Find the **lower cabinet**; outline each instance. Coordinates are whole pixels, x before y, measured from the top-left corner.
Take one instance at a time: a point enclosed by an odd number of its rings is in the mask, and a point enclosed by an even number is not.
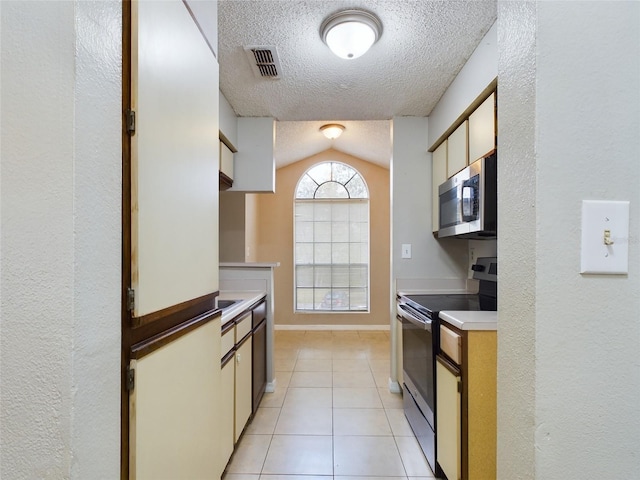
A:
[[[252,377],[251,373],[252,367],[252,340],[251,335],[247,335],[236,348],[235,363],[235,429],[234,440],[237,442],[248,420],[252,413]]]
[[[460,330],[443,321],[440,327],[440,337],[441,353],[437,356],[436,371],[436,415],[437,461],[449,480],[484,480],[496,478],[497,418],[497,331]]]
[[[460,371],[443,357],[438,356],[436,364],[437,388],[437,441],[438,463],[445,474],[448,480],[459,480],[461,476],[461,407],[460,380]]]
[[[235,439],[234,435],[235,427],[234,413],[235,409],[235,352],[232,350],[229,355],[222,359],[221,380],[222,396],[220,410],[220,417],[221,421],[219,438],[220,440],[220,449],[219,474],[221,477],[234,450]]]

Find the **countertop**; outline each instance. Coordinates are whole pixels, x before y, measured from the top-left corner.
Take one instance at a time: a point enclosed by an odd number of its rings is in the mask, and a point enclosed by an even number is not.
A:
[[[497,331],[497,311],[441,311],[439,314],[439,318],[462,330],[467,330],[471,331],[475,330],[492,331]]]
[[[238,315],[255,303],[266,296],[266,291],[220,291],[219,295],[217,298],[221,300],[243,300],[223,310],[222,311],[222,316],[221,323],[224,324]]]

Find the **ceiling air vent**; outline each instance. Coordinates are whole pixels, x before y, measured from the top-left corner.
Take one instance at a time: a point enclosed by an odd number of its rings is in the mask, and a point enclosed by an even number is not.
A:
[[[249,60],[255,76],[259,78],[278,79],[280,78],[281,67],[276,48],[275,46],[250,46],[244,48]]]

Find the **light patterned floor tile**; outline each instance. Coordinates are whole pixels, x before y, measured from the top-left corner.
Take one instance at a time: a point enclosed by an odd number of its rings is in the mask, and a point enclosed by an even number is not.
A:
[[[370,368],[369,363],[365,357],[360,359],[333,359],[333,372],[371,372]]]
[[[284,406],[282,410],[275,428],[275,435],[332,435],[332,408],[288,407]]]
[[[394,437],[407,475],[412,476],[434,476],[425,458],[415,437]]]
[[[391,393],[388,387],[378,387],[378,389],[384,408],[392,408],[403,409],[403,401],[401,393]]]
[[[334,428],[334,435],[351,436],[359,435],[370,436],[391,436],[392,434],[388,420],[383,409],[347,409],[333,408]]]
[[[332,372],[298,372],[294,371],[291,379],[289,383],[289,387],[332,387]]]
[[[260,407],[282,407],[285,397],[287,389],[280,386],[276,382],[276,388],[274,392],[269,392],[265,393],[261,401]]]
[[[227,473],[244,473],[257,474],[261,473],[267,452],[269,449],[272,437],[271,435],[243,435],[240,442],[235,451],[227,468]]]
[[[333,475],[332,456],[332,436],[307,436],[285,435],[274,435],[264,465],[263,474],[323,475]]]
[[[394,436],[405,436],[414,437],[413,431],[404,413],[404,409],[384,409],[388,419]]]
[[[334,475],[385,476],[405,476],[406,474],[396,445],[393,437],[379,436],[334,436]]]
[[[376,386],[374,379],[370,371],[368,372],[333,372],[333,388],[372,388]]]
[[[227,473],[222,476],[222,480],[258,480],[260,479],[260,475],[256,474],[239,474]]]
[[[333,388],[333,408],[383,408],[383,406],[377,388]]]
[[[322,371],[332,371],[332,366],[333,362],[331,358],[326,359],[322,358],[299,358],[296,362],[294,369],[294,371],[305,371],[309,372]]]
[[[257,409],[256,413],[249,424],[247,426],[245,430],[245,435],[250,434],[265,434],[269,435],[274,433],[275,428],[280,412],[281,408],[261,407]]]
[[[304,388],[306,387],[296,388],[292,387],[288,389],[283,406],[290,407],[332,408],[332,388]]]

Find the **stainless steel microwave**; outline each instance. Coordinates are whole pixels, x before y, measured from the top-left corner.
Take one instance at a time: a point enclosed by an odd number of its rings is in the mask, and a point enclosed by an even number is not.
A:
[[[496,155],[495,150],[492,154],[476,161],[439,186],[439,226],[438,237],[458,236],[464,238],[495,238],[497,234],[497,174]]]

